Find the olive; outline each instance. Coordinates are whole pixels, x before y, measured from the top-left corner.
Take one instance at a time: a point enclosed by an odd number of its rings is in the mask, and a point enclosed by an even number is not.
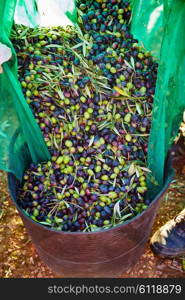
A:
[[[36,222],[44,222],[56,230],[71,231],[89,230],[93,224],[93,231],[98,227],[112,227],[113,223],[114,206],[119,200],[122,215],[129,213],[139,213],[146,208],[145,199],[147,188],[145,170],[141,171],[140,166],[146,166],[146,159],[153,101],[157,71],[157,65],[153,60],[150,53],[142,48],[130,32],[130,22],[131,10],[129,1],[122,0],[88,1],[83,0],[77,2],[78,9],[82,11],[79,16],[79,33],[71,27],[37,28],[38,34],[34,34],[33,29],[29,29],[25,40],[21,34],[25,30],[17,25],[18,30],[17,39],[12,40],[18,55],[19,77],[24,95],[42,132],[46,144],[51,155],[51,161],[31,164],[24,174],[23,184],[19,191],[19,204]],[[125,207],[129,201],[132,210],[126,212]],[[122,221],[116,217],[116,224]]]

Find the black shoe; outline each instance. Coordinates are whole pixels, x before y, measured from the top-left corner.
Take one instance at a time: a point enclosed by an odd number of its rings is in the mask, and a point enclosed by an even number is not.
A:
[[[155,232],[150,241],[150,247],[154,254],[164,257],[174,257],[181,256],[185,255],[185,208],[183,211],[179,213],[176,217],[168,222],[158,230]]]

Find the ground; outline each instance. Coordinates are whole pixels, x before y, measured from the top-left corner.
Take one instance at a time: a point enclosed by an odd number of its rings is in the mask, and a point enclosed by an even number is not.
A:
[[[61,276],[52,272],[40,259],[30,239],[15,207],[11,202],[7,189],[6,173],[0,171],[0,278],[55,278]],[[185,262],[182,258],[166,259],[162,259],[155,257],[151,251],[148,242],[147,244],[144,253],[136,265],[121,276],[123,278],[129,278],[133,277],[138,278],[185,278]],[[185,192],[185,173],[182,169],[172,182],[166,194],[163,198],[155,220],[155,222],[150,236],[161,226],[167,221],[174,217],[185,205],[185,200],[184,196]]]

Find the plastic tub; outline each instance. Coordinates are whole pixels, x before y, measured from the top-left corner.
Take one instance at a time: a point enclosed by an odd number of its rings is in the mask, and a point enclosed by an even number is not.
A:
[[[162,190],[155,198],[146,210],[132,219],[127,221],[123,224],[110,229],[104,230],[97,232],[68,232],[56,231],[39,224],[24,214],[17,204],[17,193],[20,182],[12,174],[8,173],[8,184],[11,197],[18,210],[28,232],[42,260],[55,272],[65,277],[118,277],[129,268],[135,265],[143,252],[150,233],[160,200],[167,189],[169,184],[172,180],[173,172],[169,159],[166,165],[166,181]]]

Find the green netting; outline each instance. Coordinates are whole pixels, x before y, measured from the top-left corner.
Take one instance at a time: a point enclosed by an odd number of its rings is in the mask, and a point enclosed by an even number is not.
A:
[[[17,61],[15,51],[9,39],[14,19],[16,23],[19,23],[30,27],[43,26],[62,26],[74,23],[77,19],[75,4],[73,0],[69,1],[52,1],[48,0],[44,1],[16,0],[2,0],[0,4],[0,17],[1,23],[0,38],[0,42],[11,48],[12,52],[12,60],[3,64],[3,74],[0,74],[0,125],[0,169],[14,173],[18,179],[21,179],[24,171],[28,166],[31,161],[35,162],[46,161],[51,158],[45,143],[41,132],[28,105],[25,100],[23,95],[22,90],[17,78]],[[23,147],[25,151],[21,151]],[[71,21],[66,16],[67,14]]]
[[[0,74],[0,145],[0,169],[13,172],[21,180],[25,168],[26,168],[31,159],[36,162],[49,159],[50,155],[43,139],[41,131],[34,118],[28,105],[25,100],[19,83],[17,79],[17,65],[15,53],[10,41],[9,38],[13,21],[14,13],[16,2],[15,0],[2,0],[0,6],[0,17],[1,23],[0,42],[5,44],[11,48],[13,53],[11,61],[3,64],[3,74]],[[27,148],[27,150],[24,157],[20,155],[21,146]],[[12,144],[12,138],[15,134],[16,132],[17,138],[14,144]]]
[[[131,0],[132,8],[132,19],[131,26],[133,35],[140,41],[142,42],[147,49],[151,51],[151,54],[159,58],[160,54],[161,43],[162,41],[164,29],[164,9],[166,9],[166,5],[164,8],[163,0],[153,0],[145,1],[135,0]]]
[[[152,0],[148,1],[142,0],[135,0],[131,2],[133,3],[132,32],[137,38],[142,41],[145,47],[153,52],[159,59],[159,64],[158,75],[155,94],[153,113],[152,126],[149,143],[148,161],[149,167],[152,171],[156,179],[159,183],[159,189],[164,181],[164,164],[167,153],[171,146],[175,137],[178,132],[179,126],[183,116],[183,112],[185,108],[185,78],[184,74],[185,66],[185,29],[184,25],[185,15],[185,4],[184,0],[167,0],[163,1],[159,0]]]
[[[133,10],[131,24],[131,28],[134,35],[159,60],[159,66],[153,113],[153,119],[149,145],[148,160],[149,167],[152,171],[156,179],[159,183],[158,190],[164,184],[164,164],[167,153],[179,128],[185,106],[185,78],[184,74],[185,60],[185,43],[184,36],[185,2],[182,0],[131,0]],[[19,142],[19,148],[26,142],[30,151],[31,157],[35,161],[48,159],[49,155],[44,143],[39,129],[33,118],[28,106],[24,100],[21,90],[16,77],[16,59],[14,54],[13,60],[9,63],[4,63],[4,74],[0,75],[1,111],[1,133],[0,138],[2,142],[0,150],[1,155],[0,164],[1,169],[9,170],[10,157],[12,157],[12,153],[8,156],[9,143],[15,130],[19,128],[20,135]],[[66,25],[70,21],[64,21],[66,15],[73,23],[77,23],[77,17],[74,0],[63,1],[57,0],[52,0],[52,7],[47,5],[51,5],[51,0],[35,0],[31,1],[27,0],[18,0],[16,10],[15,9],[16,0],[2,0],[0,6],[0,17],[2,21],[2,29],[0,35],[0,41],[11,46],[9,39],[14,12],[15,10],[15,21],[22,24],[33,27],[38,26]],[[16,153],[12,161],[19,162],[10,167],[19,178],[24,166],[20,158],[16,159]],[[48,18],[43,18],[44,14]]]

